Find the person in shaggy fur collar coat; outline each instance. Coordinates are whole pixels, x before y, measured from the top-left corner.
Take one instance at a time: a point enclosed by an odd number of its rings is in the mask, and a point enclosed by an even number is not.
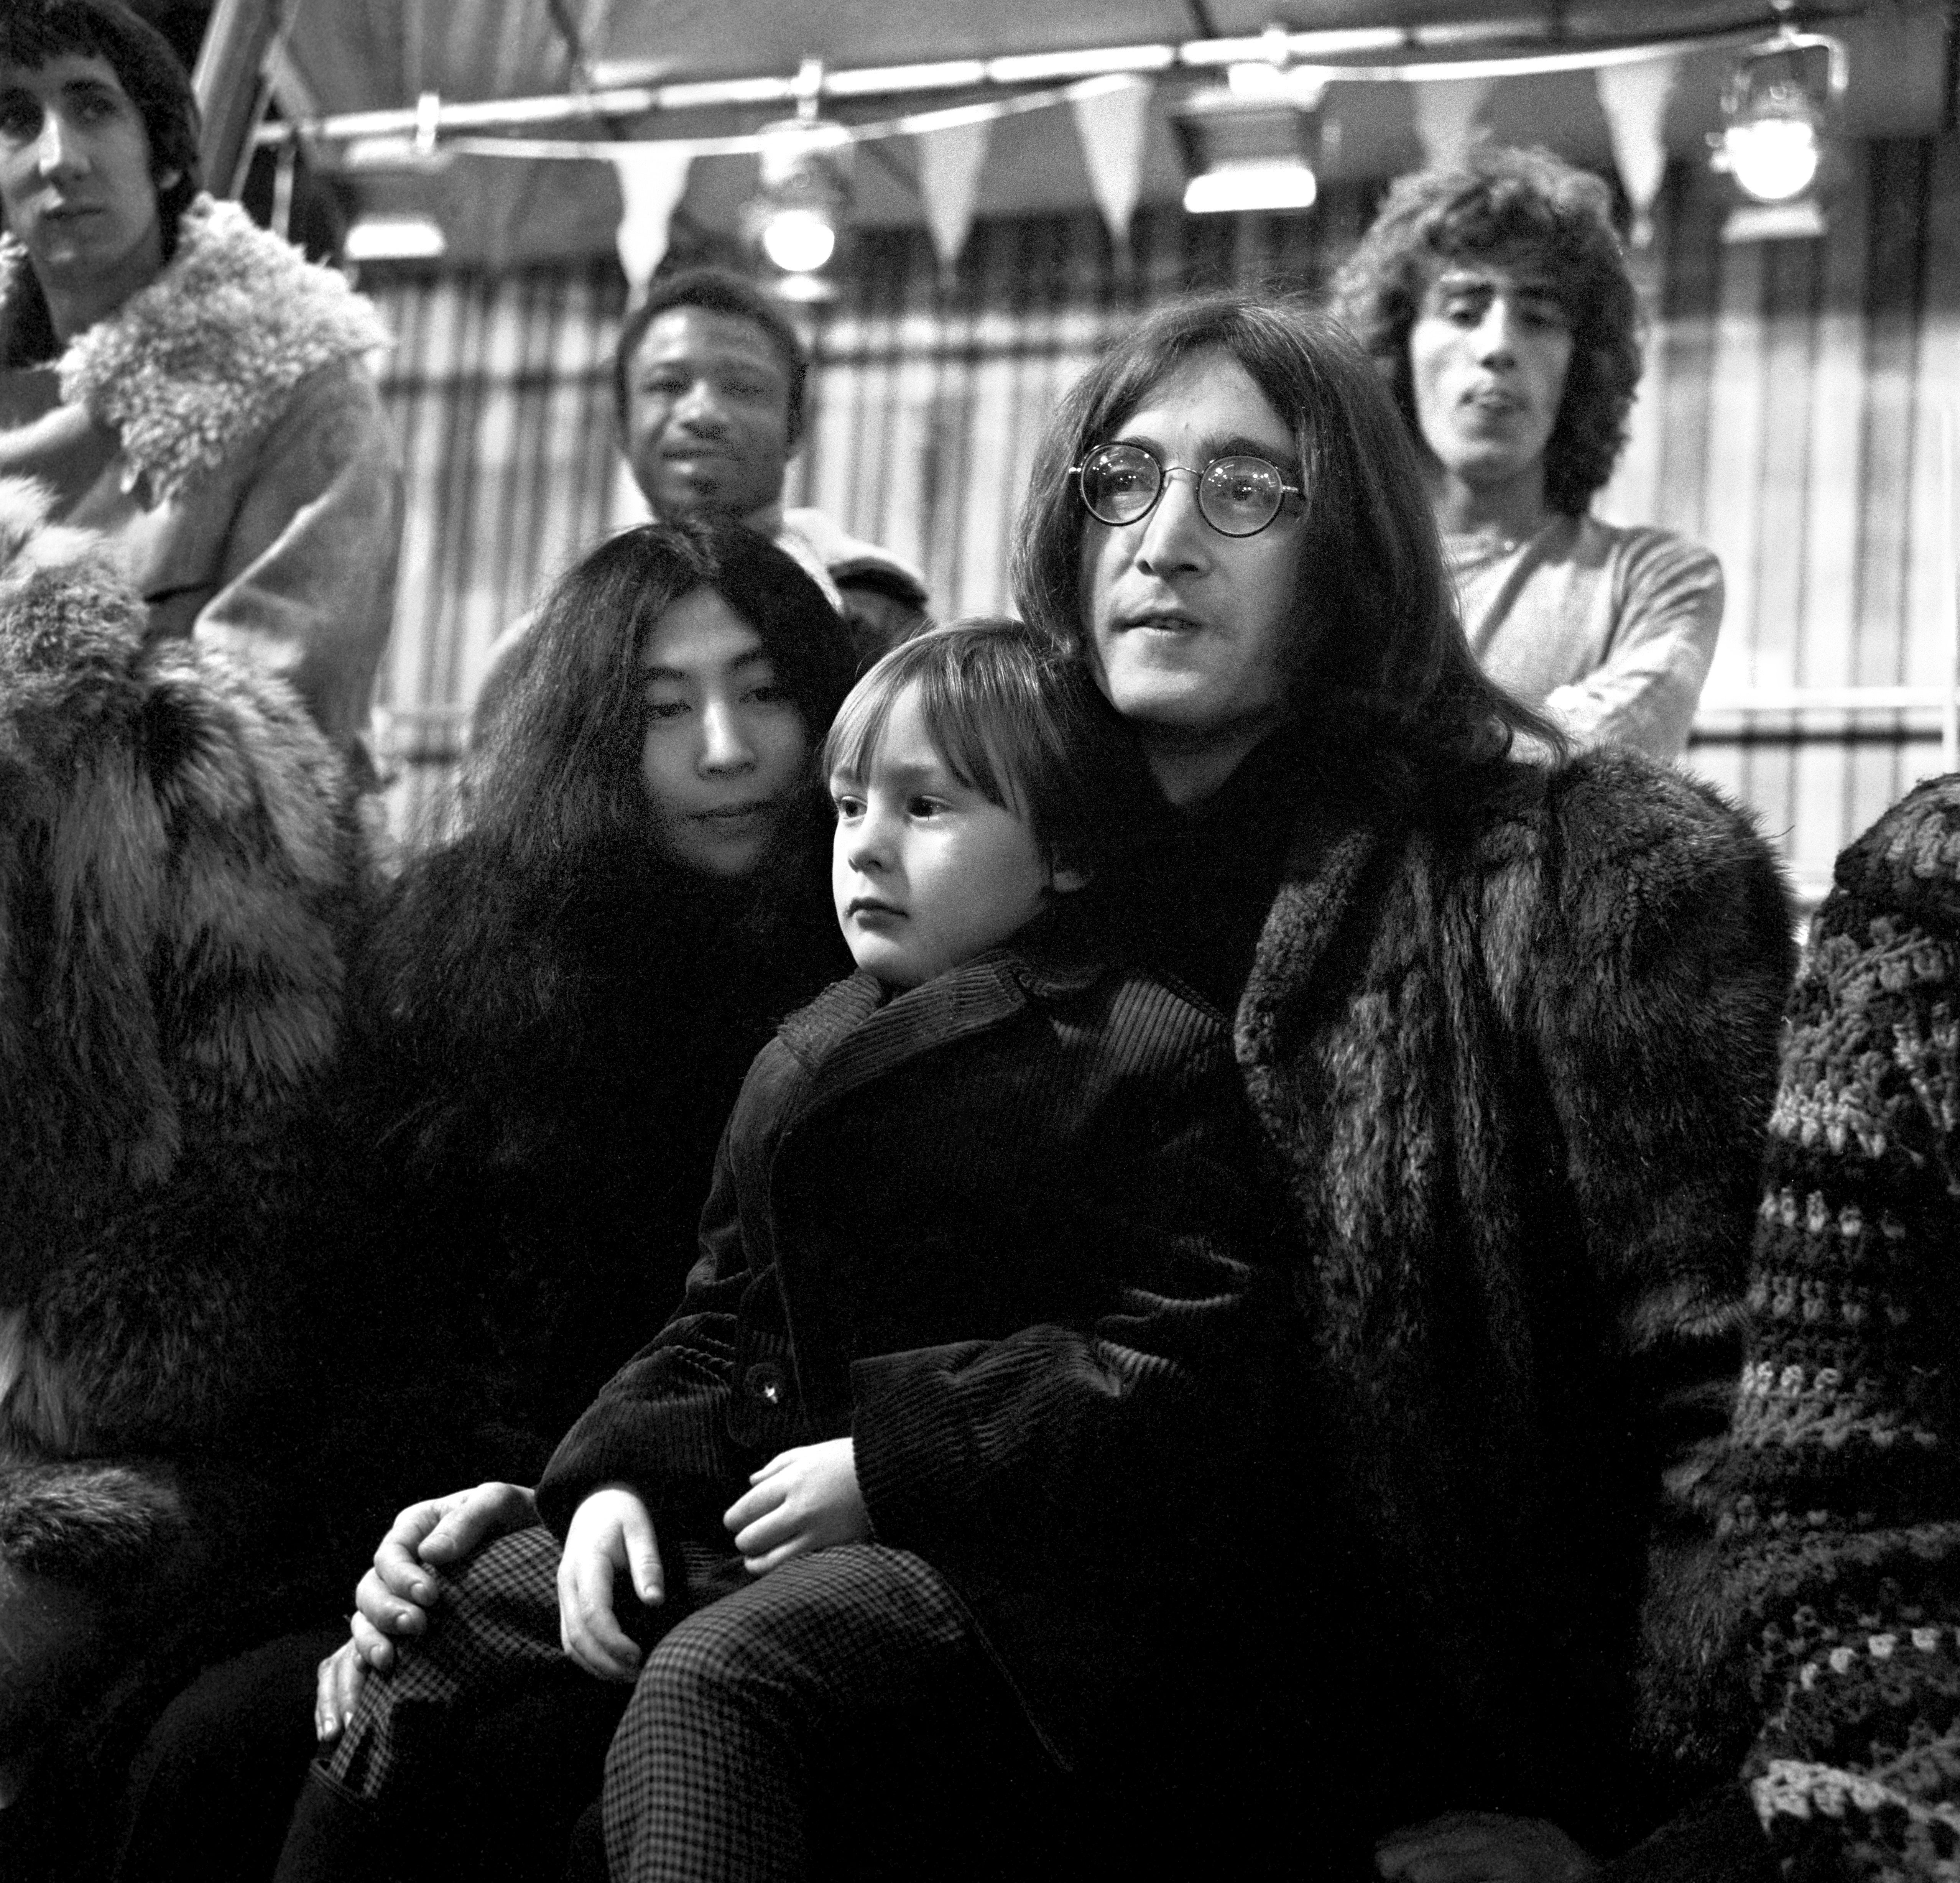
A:
[[[145,603],[152,631],[224,649],[288,681],[323,730],[363,768],[371,692],[390,624],[401,520],[400,482],[392,437],[364,361],[389,339],[372,308],[342,278],[253,224],[240,207],[199,193],[198,114],[189,81],[165,40],[114,0],[14,0],[0,17],[0,470],[37,476],[55,493],[59,519],[103,531]]]
[[[1139,736],[1160,792],[1162,828],[1115,911],[1122,945],[1235,1010],[1236,1058],[1256,1115],[1287,1177],[1305,1327],[1295,1372],[1301,1458],[1274,1469],[1260,1522],[1302,1605],[1271,1627],[1274,1668],[1293,1663],[1277,1732],[1297,1745],[1263,1831],[1300,1874],[1458,1883],[1570,1883],[1624,1849],[1670,1808],[1638,1757],[1632,1731],[1640,1589],[1668,1470],[1720,1426],[1739,1359],[1744,1270],[1792,943],[1779,872],[1750,823],[1711,789],[1624,748],[1539,765],[1507,755],[1519,732],[1561,749],[1560,736],[1477,670],[1446,580],[1414,447],[1379,379],[1343,329],[1295,304],[1227,294],[1172,304],[1117,343],[1068,396],[1039,454],[1017,544],[1016,593],[1023,616],[1082,659]]]
[[[119,1733],[201,1661],[269,1629],[319,1577],[343,1574],[326,1485],[341,1423],[315,1364],[335,1299],[334,1236],[320,1212],[333,1158],[320,1128],[341,1045],[344,965],[375,894],[364,826],[346,768],[286,687],[217,647],[148,636],[143,605],[98,539],[47,522],[44,494],[22,480],[0,480],[0,1873],[33,1878],[40,1839],[72,1860],[91,1822],[81,1802],[114,1766]]]

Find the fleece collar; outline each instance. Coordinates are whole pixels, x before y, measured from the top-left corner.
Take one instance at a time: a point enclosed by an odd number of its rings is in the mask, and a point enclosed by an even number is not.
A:
[[[57,363],[62,396],[118,431],[132,483],[141,476],[158,501],[175,496],[256,439],[276,419],[298,382],[321,366],[387,346],[390,339],[373,309],[336,272],[308,262],[298,249],[256,226],[237,205],[199,196],[182,216],[176,253],[154,280],[71,343]],[[24,247],[9,237],[0,243],[0,326],[28,264]]]

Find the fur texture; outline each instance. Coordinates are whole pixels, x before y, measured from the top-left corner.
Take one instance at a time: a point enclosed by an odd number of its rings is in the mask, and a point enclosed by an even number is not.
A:
[[[198,199],[180,219],[176,253],[154,278],[50,361],[36,358],[21,313],[40,303],[21,249],[0,238],[0,405],[15,421],[32,417],[56,395],[95,421],[88,427],[23,425],[7,434],[8,463],[49,486],[62,520],[100,530],[148,609],[154,638],[193,638],[284,680],[332,740],[363,771],[373,685],[390,627],[402,499],[394,443],[365,358],[386,338],[377,316],[342,278],[253,225],[237,207]]]
[[[536,1477],[558,1438],[677,1299],[698,1252],[697,1229],[721,1129],[750,1061],[786,1013],[849,967],[827,893],[827,844],[813,830],[750,903],[620,847],[570,844],[528,872],[477,832],[411,861],[360,956],[353,978],[352,1053],[387,1240],[418,1249],[417,1280],[431,1292],[415,1334],[418,1372],[449,1381],[446,1414],[476,1430],[456,1465],[458,1476]]]
[[[121,1465],[63,1464],[12,1466],[0,1474],[0,1560],[15,1570],[62,1582],[88,1584],[136,1578],[180,1539],[186,1523],[183,1503],[173,1486],[153,1474]]]
[[[291,1371],[298,1289],[292,1228],[307,1198],[308,1132],[339,1048],[343,958],[365,905],[365,848],[342,765],[284,687],[189,642],[145,643],[143,608],[86,535],[37,527],[42,511],[30,486],[0,488],[0,1473],[54,1458],[176,1455],[262,1442],[262,1416]]]
[[[1638,1578],[1666,1466],[1720,1421],[1738,1348],[1743,1267],[1781,1004],[1793,964],[1785,905],[1774,864],[1745,819],[1707,790],[1629,752],[1598,751],[1551,772],[1513,765],[1408,816],[1344,799],[1337,784],[1312,794],[1238,1013],[1238,1051],[1255,1108],[1284,1162],[1306,1261],[1301,1278],[1321,1430],[1341,1490],[1381,1604],[1359,1676],[1401,1755],[1380,1770],[1405,1820],[1446,1805],[1491,1804],[1552,1816],[1583,1840],[1621,1835]]]
[[[147,479],[154,501],[173,497],[259,437],[280,414],[301,379],[330,361],[360,358],[390,343],[377,316],[338,273],[308,263],[298,250],[253,224],[239,205],[199,197],[181,218],[177,252],[158,278],[74,341],[59,361],[62,395],[117,431],[132,472]],[[4,324],[11,288],[28,265],[24,249],[10,237],[0,242],[0,324]]]

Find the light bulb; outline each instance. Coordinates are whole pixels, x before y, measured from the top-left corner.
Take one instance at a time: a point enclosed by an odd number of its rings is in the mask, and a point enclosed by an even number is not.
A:
[[[835,251],[837,238],[835,229],[826,217],[810,208],[791,208],[778,212],[769,218],[761,234],[762,246],[772,263],[787,274],[809,274],[825,266]]]
[[[1723,148],[1728,168],[1741,189],[1761,202],[1783,202],[1799,196],[1812,185],[1819,168],[1820,153],[1815,128],[1806,118],[1772,117],[1730,126],[1723,134]]]

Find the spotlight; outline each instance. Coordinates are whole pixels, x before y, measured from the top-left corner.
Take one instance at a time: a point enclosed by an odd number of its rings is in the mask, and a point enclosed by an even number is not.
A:
[[[744,209],[744,227],[772,264],[790,276],[808,276],[827,265],[835,253],[840,228],[851,202],[849,167],[852,145],[846,128],[810,116],[765,126],[760,160],[762,191]]]
[[[1310,208],[1319,193],[1313,164],[1321,145],[1319,108],[1324,82],[1290,75],[1274,65],[1250,63],[1229,68],[1227,85],[1195,94],[1179,108],[1173,118],[1190,174],[1182,204],[1188,214]]]
[[[1710,140],[1717,146],[1712,166],[1729,174],[1753,204],[1789,208],[1767,219],[1758,212],[1738,212],[1748,234],[1815,234],[1822,230],[1822,213],[1803,199],[1818,182],[1828,135],[1847,76],[1845,48],[1836,38],[1797,31],[1786,17],[1774,37],[1739,54],[1724,87],[1721,103],[1723,129]],[[1787,14],[1791,0],[1780,0],[1779,11]]]
[[[343,258],[351,262],[431,259],[442,256],[447,251],[446,237],[441,225],[429,216],[418,215],[367,215],[359,217],[348,227],[342,245]]]

